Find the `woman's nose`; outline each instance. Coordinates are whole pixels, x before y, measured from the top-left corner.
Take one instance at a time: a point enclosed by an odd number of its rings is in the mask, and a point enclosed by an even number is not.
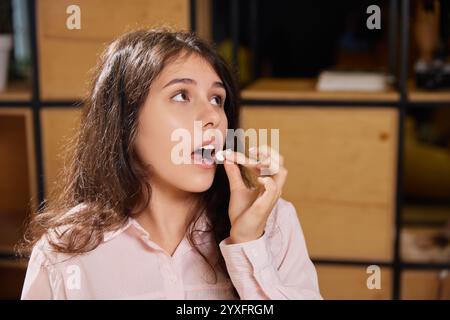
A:
[[[218,126],[220,124],[221,118],[220,114],[221,110],[219,106],[212,105],[209,101],[205,102],[202,102],[201,111],[200,117],[199,117],[205,127],[210,126],[214,128]]]

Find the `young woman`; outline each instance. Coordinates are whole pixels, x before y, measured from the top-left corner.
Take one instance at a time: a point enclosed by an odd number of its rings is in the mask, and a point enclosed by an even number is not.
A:
[[[216,51],[193,34],[162,29],[136,31],[123,35],[107,47],[96,70],[89,95],[86,99],[77,138],[73,145],[72,158],[63,175],[65,180],[53,201],[31,221],[23,244],[32,249],[22,295],[24,299],[321,299],[315,269],[308,255],[303,234],[293,205],[279,197],[287,174],[281,155],[266,146],[261,146],[252,152],[250,159],[235,150],[224,153],[224,163],[174,163],[170,156],[176,143],[170,137],[174,131],[182,127],[193,135],[194,121],[201,121],[203,131],[213,129],[225,137],[227,130],[236,129],[238,124],[238,92],[234,77]],[[218,136],[190,146],[191,151],[208,144],[215,144],[216,154],[225,147]],[[259,177],[263,168],[270,173]]]

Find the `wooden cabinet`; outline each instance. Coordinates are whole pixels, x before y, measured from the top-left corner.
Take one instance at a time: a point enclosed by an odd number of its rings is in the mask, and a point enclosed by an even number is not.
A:
[[[396,162],[397,110],[386,108],[373,108],[345,107],[339,108],[292,106],[287,107],[275,106],[245,106],[242,112],[242,124],[244,128],[278,128],[280,133],[280,152],[286,159],[286,167],[289,173],[283,193],[284,197],[295,205],[306,236],[311,257],[325,259],[348,259],[384,261],[391,261],[393,254]]]
[[[322,295],[327,299],[390,299],[392,294],[392,272],[390,267],[382,267],[382,290],[371,290],[367,288],[366,281],[369,276],[366,272],[367,265],[341,265],[339,261],[374,261],[392,263],[394,257],[396,169],[398,126],[398,111],[395,107],[344,105],[333,105],[333,100],[338,102],[354,100],[396,102],[399,94],[392,90],[379,93],[345,92],[319,92],[315,90],[315,81],[306,79],[260,79],[243,90],[244,104],[241,115],[241,125],[246,129],[279,129],[279,151],[285,158],[285,165],[289,172],[282,197],[294,204],[305,236],[309,253],[314,260],[338,261],[334,264],[316,264]],[[326,101],[328,105],[314,106],[314,101]]]
[[[407,270],[402,273],[402,286],[401,290],[402,294],[402,299],[425,300],[440,300],[438,299],[446,300],[450,300],[450,275],[444,271],[426,270]]]

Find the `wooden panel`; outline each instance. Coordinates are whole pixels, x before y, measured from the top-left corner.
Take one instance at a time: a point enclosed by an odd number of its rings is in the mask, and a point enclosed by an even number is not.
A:
[[[213,41],[212,32],[212,5],[211,0],[197,0],[196,3],[197,7],[196,8],[196,33],[203,39],[209,42]]]
[[[23,82],[22,83],[14,82],[7,82],[7,87],[4,91],[0,91],[0,101],[7,100],[13,101],[14,100],[30,100],[31,98],[31,85],[28,84]]]
[[[1,108],[0,114],[0,162],[0,251],[7,252],[11,252],[14,246],[21,238],[23,229],[23,225],[28,214],[36,208],[36,181],[35,160],[33,147],[32,134],[31,110],[26,108]]]
[[[74,134],[79,124],[79,120],[81,113],[81,108],[44,108],[41,112],[42,130],[43,152],[45,183],[45,191],[46,195],[49,195],[53,189],[53,185],[58,182],[58,173],[63,166],[65,157],[64,150],[67,145]]]
[[[391,261],[393,254],[393,209],[360,206],[356,204],[343,205],[326,201],[316,203],[306,200],[302,201],[300,196],[298,200],[294,200],[295,193],[286,191],[285,197],[295,204],[304,231],[310,254],[314,257],[337,259],[361,259]]]
[[[371,274],[367,272],[367,266],[348,266],[316,265],[316,268],[318,275],[320,291],[324,299],[335,299],[382,300],[391,299],[392,295],[392,271],[388,268],[381,268],[381,289],[369,289],[367,286],[367,279]]]
[[[311,255],[318,258],[378,259],[391,260],[394,225],[397,114],[396,110],[385,108],[349,108],[269,107],[243,107],[242,122],[244,128],[280,128],[280,153],[284,156],[289,174],[283,193],[283,197],[293,202],[297,209],[307,240]]]
[[[284,100],[295,99],[309,99],[314,100],[318,99],[337,100],[362,100],[385,101],[395,101],[399,100],[399,93],[391,89],[381,92],[368,92],[356,91],[352,92],[338,91],[317,91],[316,86],[317,80],[314,78],[260,78],[245,88],[242,92],[243,99],[280,99]]]
[[[436,271],[429,271],[410,270],[402,272],[402,278],[401,295],[402,299],[419,299],[423,300],[428,299],[437,299],[450,300],[450,276],[448,275],[442,278],[439,278],[440,272]]]
[[[164,1],[152,0],[136,0],[132,1],[118,0],[103,1],[99,0],[79,0],[75,1],[63,0],[58,1],[48,0],[42,0],[37,3],[38,21],[38,35],[41,93],[43,99],[79,99],[85,92],[90,70],[95,66],[98,56],[106,44],[125,32],[139,28],[165,25],[180,29],[189,29],[189,0],[168,0]],[[71,4],[77,4],[81,11],[81,30],[70,30],[66,28],[66,20],[68,16],[65,9]]]

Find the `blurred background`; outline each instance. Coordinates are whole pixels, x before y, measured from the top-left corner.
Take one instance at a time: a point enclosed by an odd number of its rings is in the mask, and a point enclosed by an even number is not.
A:
[[[79,121],[80,101],[86,91],[90,72],[105,44],[124,32],[138,28],[167,25],[196,32],[207,41],[215,43],[220,52],[238,73],[241,88],[242,108],[241,126],[245,128],[280,128],[280,152],[285,156],[289,177],[282,196],[295,205],[306,239],[310,255],[316,265],[322,294],[325,299],[450,299],[450,111],[450,0],[329,1],[193,0],[38,0],[0,0],[0,299],[15,299],[20,297],[27,261],[17,259],[13,247],[21,237],[25,220],[49,194],[58,181],[57,174],[63,163],[62,146],[71,136]],[[378,265],[381,269],[381,288],[368,289],[369,265]],[[72,13],[66,11],[71,4],[80,7],[81,29],[69,29],[66,24]]]

